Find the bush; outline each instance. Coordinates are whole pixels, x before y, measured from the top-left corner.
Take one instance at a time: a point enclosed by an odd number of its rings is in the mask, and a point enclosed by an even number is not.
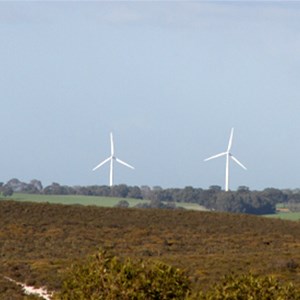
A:
[[[178,269],[159,262],[148,262],[144,261],[134,262],[129,259],[123,261],[102,251],[96,255],[91,257],[84,263],[73,265],[67,274],[60,292],[54,299],[69,300],[89,300],[100,299],[111,300],[120,299],[124,300],[135,299],[147,300],[154,299],[160,300],[175,299],[185,299],[189,289],[189,281],[186,275],[182,271]]]
[[[115,206],[115,207],[122,208],[128,208],[129,206],[129,202],[125,200],[120,200]]]
[[[274,300],[300,300],[300,292],[296,290],[292,284],[281,284],[278,280],[271,276],[260,277],[250,274],[246,274],[248,275],[234,276],[235,275],[226,276],[223,281],[215,286],[205,294],[201,293],[197,296],[195,295],[188,299],[207,300]]]
[[[2,187],[2,195],[5,197],[12,196],[14,192],[12,188],[6,185]]]

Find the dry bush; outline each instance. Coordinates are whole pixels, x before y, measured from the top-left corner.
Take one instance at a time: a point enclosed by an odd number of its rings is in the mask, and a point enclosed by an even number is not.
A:
[[[125,300],[136,299],[144,300],[157,299],[163,300],[174,299],[185,299],[188,292],[190,283],[187,276],[180,270],[160,262],[150,263],[146,261],[133,261],[129,259],[121,260],[115,256],[109,255],[104,251],[100,251],[99,253],[91,257],[84,263],[73,265],[67,274],[60,292],[54,299],[66,300],[97,299],[110,300],[121,299]]]
[[[300,290],[297,290],[293,284],[283,284],[273,277],[269,276],[260,277],[252,274],[238,276],[234,275],[226,276],[221,282],[217,284],[206,293],[201,292],[196,295],[192,295],[189,300],[256,300],[300,300]]]

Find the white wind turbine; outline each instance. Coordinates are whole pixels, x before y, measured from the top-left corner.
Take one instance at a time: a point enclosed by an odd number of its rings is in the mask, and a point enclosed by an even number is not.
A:
[[[134,169],[134,167],[116,157],[115,158],[114,149],[113,134],[111,133],[110,132],[111,150],[111,155],[106,159],[96,166],[93,170],[94,171],[109,161],[110,161],[110,178],[109,185],[112,186],[113,186],[113,169],[114,161],[116,161],[119,163],[124,165],[129,168]]]
[[[218,157],[225,156],[226,156],[226,166],[225,185],[225,191],[228,191],[229,189],[229,166],[230,158],[234,161],[240,166],[244,169],[247,170],[247,168],[235,157],[231,154],[230,149],[231,151],[233,136],[234,128],[232,128],[227,149],[226,151],[210,157],[204,160],[205,161],[207,161]]]

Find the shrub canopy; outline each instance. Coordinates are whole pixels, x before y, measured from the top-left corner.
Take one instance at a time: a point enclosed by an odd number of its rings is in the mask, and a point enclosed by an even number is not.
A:
[[[116,257],[102,251],[97,254],[89,258],[85,263],[73,265],[68,272],[60,293],[56,299],[69,300],[97,300],[101,299],[110,300],[121,299],[125,300],[134,299],[140,300],[155,299],[159,300],[176,299],[185,299],[189,289],[189,281],[184,272],[178,269],[160,262],[147,262],[143,261],[135,262],[129,259],[122,261]]]

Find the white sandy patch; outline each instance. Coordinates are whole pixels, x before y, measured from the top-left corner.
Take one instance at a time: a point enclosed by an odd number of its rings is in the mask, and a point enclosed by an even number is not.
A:
[[[52,294],[53,293],[48,292],[45,287],[37,288],[36,288],[32,286],[27,286],[26,284],[18,282],[8,277],[4,277],[8,280],[15,283],[15,284],[20,285],[23,289],[25,293],[25,294],[30,295],[36,295],[41,297],[46,300],[51,300]]]

